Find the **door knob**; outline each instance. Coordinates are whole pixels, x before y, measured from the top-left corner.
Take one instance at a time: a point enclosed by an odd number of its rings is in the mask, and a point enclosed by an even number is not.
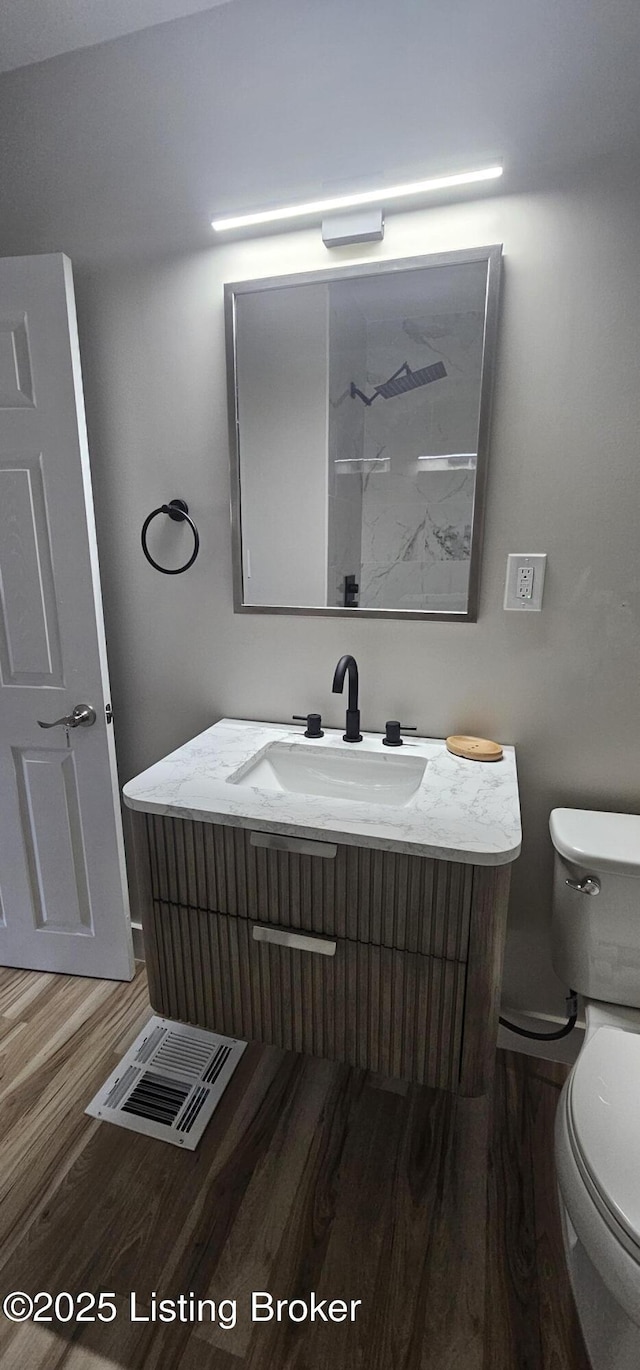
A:
[[[71,715],[71,721],[69,726],[74,727],[80,726],[85,727],[92,726],[96,720],[96,713],[92,706],[84,704],[74,706]]]
[[[86,727],[92,726],[96,720],[96,713],[92,706],[84,704],[80,704],[75,706],[71,713],[51,722],[37,720],[39,727],[47,729],[58,726],[62,726],[66,728],[74,728],[79,726]]]

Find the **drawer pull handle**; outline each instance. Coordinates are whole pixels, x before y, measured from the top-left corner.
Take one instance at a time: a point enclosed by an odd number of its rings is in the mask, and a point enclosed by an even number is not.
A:
[[[250,846],[265,848],[327,858],[331,859],[336,857],[337,845],[333,843],[297,838],[281,834],[255,831],[250,832]]]
[[[253,925],[253,939],[260,942],[267,942],[326,956],[334,956],[337,944],[335,940],[326,939],[316,936],[308,936],[298,932],[290,931],[258,925]]]

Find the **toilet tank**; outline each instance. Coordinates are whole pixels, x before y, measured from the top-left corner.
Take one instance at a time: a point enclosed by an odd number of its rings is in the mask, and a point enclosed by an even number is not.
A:
[[[552,959],[555,971],[565,984],[587,998],[638,1008],[640,1004],[640,816],[571,809],[555,809],[550,816],[550,832],[555,851],[552,921]],[[574,886],[584,884],[582,891]]]

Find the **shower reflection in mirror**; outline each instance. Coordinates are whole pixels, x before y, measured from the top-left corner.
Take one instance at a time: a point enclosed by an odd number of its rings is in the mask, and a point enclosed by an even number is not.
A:
[[[226,286],[236,609],[474,619],[476,599],[501,248],[496,248]]]

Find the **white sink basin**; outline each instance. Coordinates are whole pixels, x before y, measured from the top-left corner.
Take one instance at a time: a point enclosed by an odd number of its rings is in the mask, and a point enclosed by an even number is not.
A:
[[[400,807],[410,804],[420,787],[427,764],[427,758],[392,752],[387,754],[361,750],[358,743],[348,750],[322,746],[304,747],[284,742],[273,742],[255,761],[228,778],[230,783],[263,790],[305,794],[370,804]]]

